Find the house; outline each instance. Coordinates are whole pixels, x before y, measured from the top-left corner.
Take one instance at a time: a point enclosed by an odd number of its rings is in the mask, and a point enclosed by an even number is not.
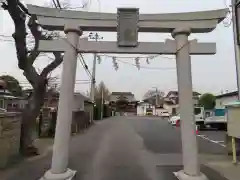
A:
[[[163,108],[167,110],[170,114],[174,114],[172,115],[178,114],[179,108],[179,96],[178,91],[169,91],[167,95],[164,98]],[[195,91],[193,91],[193,102],[194,106],[197,106],[199,103],[199,99],[201,94]]]
[[[74,93],[73,107],[73,111],[85,111],[86,113],[86,109],[88,111],[90,107],[94,106],[93,105],[92,101],[87,97],[80,93]],[[46,107],[57,108],[58,106],[60,93],[56,91],[52,91],[51,93],[47,93],[44,100],[44,107]]]
[[[137,113],[137,106],[138,102],[135,98],[134,94],[130,92],[112,92],[110,96],[110,100],[109,104],[112,108],[113,109],[117,110],[117,106],[116,104],[119,100],[123,100],[127,102],[126,108],[124,108],[126,113],[135,114]]]
[[[74,111],[84,111],[89,109],[89,105],[91,108],[93,105],[93,104],[89,98],[85,96],[80,93],[74,93],[73,110]],[[57,109],[59,101],[59,97],[60,95],[58,91],[53,90],[49,90],[46,94],[44,99],[44,103],[43,108],[48,108]],[[32,89],[28,89],[23,91],[25,96],[20,100],[22,106],[26,105],[28,99],[31,95],[33,91]]]
[[[7,88],[6,82],[2,80],[0,80],[0,108],[5,109],[8,111],[19,111],[19,102],[20,98],[18,97],[13,96],[12,94]]]
[[[167,98],[164,98],[163,109],[167,110],[169,114],[174,115],[178,114],[179,106],[179,104],[177,104],[173,101]]]
[[[150,104],[152,103],[144,102],[140,102],[139,104],[138,102],[137,109],[137,115],[140,116],[151,115],[155,115],[156,113],[155,105]]]
[[[169,91],[165,98],[166,98],[173,101],[175,104],[179,104],[179,96],[178,91]],[[199,99],[201,94],[195,91],[193,91],[193,101],[194,105],[198,105],[199,103]]]
[[[91,109],[94,105],[90,98],[87,97],[80,93],[74,93],[74,100],[73,111],[84,111],[88,113],[92,112],[91,111]]]
[[[216,103],[215,108],[218,109],[223,109],[225,108],[225,104],[235,101],[239,100],[238,99],[238,91],[233,91],[235,92],[230,92],[223,94],[217,95],[216,98]]]

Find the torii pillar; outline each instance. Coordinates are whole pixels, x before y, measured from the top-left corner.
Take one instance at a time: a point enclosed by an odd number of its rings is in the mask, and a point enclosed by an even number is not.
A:
[[[177,77],[178,85],[179,101],[181,121],[181,133],[182,145],[183,167],[184,169],[174,174],[181,180],[207,180],[206,176],[200,172],[200,167],[198,153],[198,145],[195,132],[195,128],[194,107],[192,97],[193,96],[192,85],[191,61],[189,44],[188,37],[191,32],[191,28],[177,28],[172,31],[172,36],[175,40],[176,44],[176,51]]]
[[[80,27],[72,24],[68,24],[64,26],[64,31],[67,35],[67,39],[68,45],[65,50],[63,62],[62,78],[61,79],[60,95],[58,107],[57,120],[55,136],[54,141],[52,161],[51,168],[50,170],[46,172],[41,180],[65,180],[72,179],[77,171],[72,170],[68,168],[69,156],[69,146],[71,135],[72,113],[72,109],[74,97],[74,92],[76,72],[77,62],[77,47],[79,42],[79,38],[82,34]]]

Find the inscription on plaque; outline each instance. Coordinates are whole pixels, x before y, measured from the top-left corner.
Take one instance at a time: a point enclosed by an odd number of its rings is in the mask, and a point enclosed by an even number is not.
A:
[[[139,13],[139,9],[137,8],[118,8],[118,24],[117,31],[118,39],[117,37],[118,42],[118,46],[123,47],[136,47],[138,44],[138,29]]]

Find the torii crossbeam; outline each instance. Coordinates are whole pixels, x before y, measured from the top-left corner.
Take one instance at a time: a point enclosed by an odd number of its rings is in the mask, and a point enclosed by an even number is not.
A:
[[[173,40],[167,40],[164,42],[139,42],[138,46],[133,48],[125,47],[118,47],[116,42],[98,41],[99,42],[93,41],[89,41],[86,39],[80,39],[79,43],[78,44],[77,51],[80,53],[107,53],[130,54],[157,54],[174,55],[176,52],[176,42]],[[42,40],[40,41],[38,50],[41,52],[65,52],[67,48],[71,46],[66,38],[65,39],[53,40],[52,41],[46,40]],[[189,42],[190,54],[193,55],[212,55],[216,53],[216,43],[198,43],[197,40],[194,40]]]

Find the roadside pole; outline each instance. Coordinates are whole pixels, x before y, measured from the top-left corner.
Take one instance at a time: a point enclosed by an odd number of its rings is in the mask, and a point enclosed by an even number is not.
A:
[[[96,67],[97,55],[95,52],[94,56],[93,63],[91,82],[90,97],[92,102],[95,103],[95,92],[96,76]],[[94,39],[96,42],[101,39],[102,39],[104,38],[100,37],[98,33],[93,34],[92,31],[89,35],[90,40],[91,39]],[[94,117],[94,105],[91,111],[90,118],[91,121],[93,121]]]
[[[240,46],[238,44],[237,35],[238,37],[237,28],[236,13],[237,13],[235,8],[236,6],[237,0],[232,0],[232,19],[233,29],[234,45],[235,56],[236,70],[237,83],[238,93],[238,98],[240,101]]]
[[[155,102],[155,115],[157,115],[157,109],[156,111],[158,104],[158,88],[156,87],[151,87],[156,89]]]
[[[103,116],[104,106],[104,90],[102,87],[101,98],[101,120],[103,120]]]
[[[234,48],[235,57],[236,71],[237,82],[238,96],[238,100],[240,100],[240,46],[238,40],[239,42],[240,37],[237,37],[240,35],[238,32],[240,27],[238,27],[237,16],[238,15],[237,8],[237,4],[240,4],[240,1],[238,0],[232,0],[232,18],[233,30]],[[236,155],[236,150],[237,152],[240,146],[240,139],[237,139],[233,137],[231,138],[232,142],[233,143],[227,142],[230,141],[230,136],[229,138],[228,134],[226,135],[228,151],[231,151],[232,149],[232,153]],[[230,144],[232,144],[232,147],[230,147]],[[238,19],[240,18],[239,16]]]

